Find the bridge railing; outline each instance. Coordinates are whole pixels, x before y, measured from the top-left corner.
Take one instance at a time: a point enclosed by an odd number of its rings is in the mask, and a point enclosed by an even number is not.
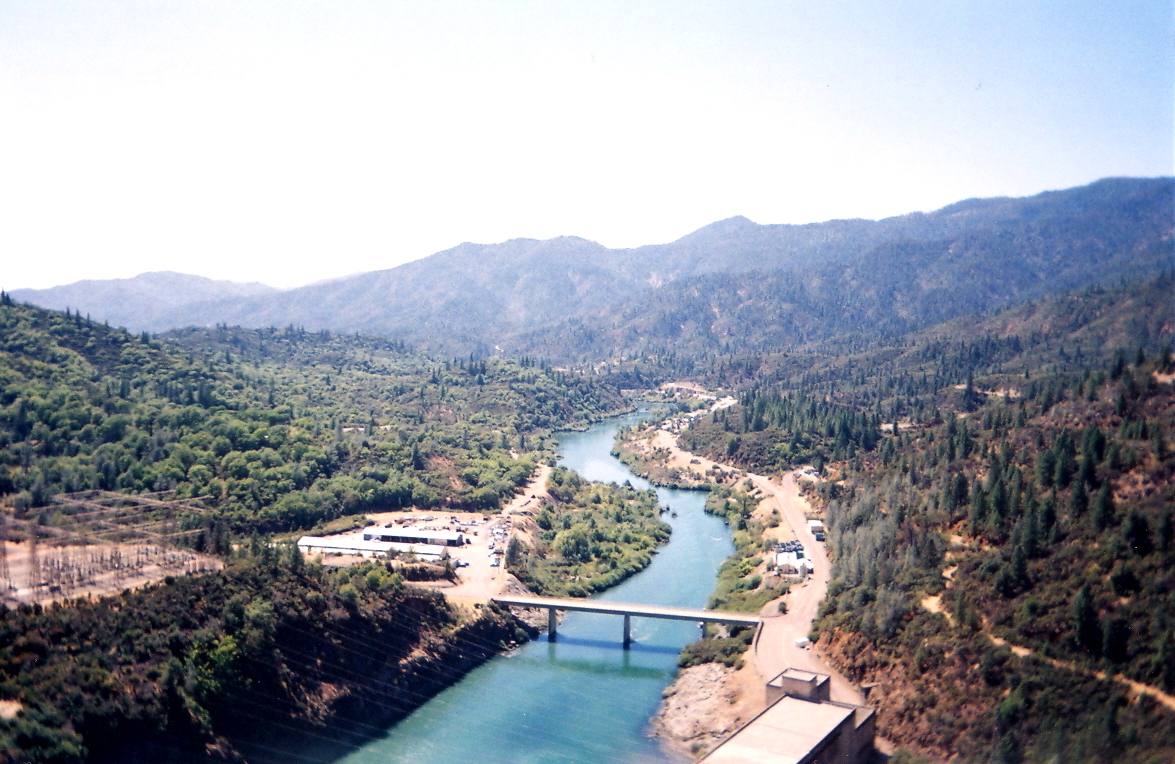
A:
[[[501,605],[548,610],[548,640],[555,641],[557,637],[557,611],[589,612],[624,616],[623,646],[627,649],[631,644],[631,617],[641,617],[727,624],[746,626],[757,626],[760,620],[758,615],[705,609],[681,608],[677,607],[566,598],[516,596],[494,596],[491,601]]]

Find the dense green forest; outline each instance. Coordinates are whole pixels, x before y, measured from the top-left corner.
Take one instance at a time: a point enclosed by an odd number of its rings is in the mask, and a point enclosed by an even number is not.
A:
[[[687,450],[742,467],[761,469],[779,469],[810,463],[820,468],[829,460],[842,460],[873,449],[879,438],[880,414],[831,403],[802,393],[793,396],[784,394],[776,388],[766,390],[753,388],[740,396],[738,408],[719,410],[696,420],[680,439],[681,446]]]
[[[487,609],[454,610],[437,595],[406,587],[396,567],[370,564],[327,572],[268,534],[309,528],[369,511],[432,506],[494,511],[552,455],[552,429],[582,425],[626,405],[614,387],[528,359],[434,361],[387,340],[287,330],[195,329],[155,338],[114,329],[69,312],[48,312],[0,299],[0,500],[37,535],[66,519],[54,507],[62,493],[94,489],[130,493],[167,491],[174,497],[199,497],[208,510],[188,518],[196,547],[228,561],[224,572],[175,578],[119,597],[0,609],[0,696],[22,705],[14,720],[0,722],[0,757],[13,762],[241,760],[282,762],[298,744],[342,754],[356,739],[373,734],[524,633],[510,616]],[[634,569],[665,536],[652,497],[634,494],[606,518],[622,570]],[[561,480],[586,496],[593,486],[561,473]],[[603,553],[595,536],[585,554]],[[649,536],[627,536],[627,524]]]
[[[582,424],[624,405],[614,388],[542,367],[528,359],[434,362],[384,340],[288,330],[192,329],[157,340],[113,330],[73,314],[48,312],[10,304],[0,307],[0,491],[21,516],[49,506],[57,493],[94,489],[134,492],[173,490],[178,498],[203,496],[218,509],[211,521],[224,527],[215,534],[300,530],[342,515],[412,506],[494,509],[530,476],[537,461],[551,456],[551,429]]]
[[[582,597],[613,586],[646,567],[650,563],[658,545],[669,539],[670,527],[660,519],[661,508],[654,491],[639,491],[628,485],[603,484],[586,481],[571,471],[560,468],[553,471],[547,486],[549,499],[534,517],[537,531],[529,543],[513,538],[506,555],[507,569],[530,589],[539,594]]]
[[[754,369],[746,372],[757,381],[740,395],[740,406],[696,419],[680,441],[684,447],[715,459],[762,470],[840,459],[874,448],[882,429],[941,421],[944,410],[970,411],[1009,381],[1019,383],[1025,374],[1037,375],[1031,386],[1043,395],[1076,376],[1086,378],[1092,367],[1133,348],[1154,356],[1170,344],[1169,311],[1175,277],[1170,272],[1151,280],[1107,289],[1096,287],[1020,306],[988,316],[962,318],[857,350],[838,341],[817,342],[796,352],[761,355]],[[724,362],[700,377],[718,383],[727,378],[730,367]]]

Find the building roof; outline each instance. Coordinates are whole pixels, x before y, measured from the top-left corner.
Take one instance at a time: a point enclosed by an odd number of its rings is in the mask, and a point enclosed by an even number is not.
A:
[[[322,537],[304,536],[299,539],[298,546],[304,548],[331,550],[341,553],[348,552],[388,553],[392,552],[411,553],[421,557],[442,557],[446,549],[437,545],[400,543],[396,542],[366,541],[359,537],[352,535],[348,536]]]
[[[374,536],[393,536],[403,538],[438,539],[454,542],[462,539],[464,534],[460,532],[437,530],[424,530],[412,528],[391,527],[393,528],[368,528],[364,530],[364,534],[370,534]]]
[[[796,668],[788,668],[775,677],[775,679],[784,678],[797,680],[805,682],[821,681],[829,679],[828,675],[818,673]]]
[[[854,707],[835,703],[809,701],[786,695],[712,751],[704,760],[709,764],[797,764],[856,712]]]
[[[782,552],[776,554],[776,564],[779,566],[792,565],[790,566],[800,567],[804,566],[811,567],[811,561],[802,555],[802,553],[790,552]]]
[[[352,550],[374,552],[385,552],[392,551],[394,545],[388,542],[366,541],[355,536],[335,537],[324,537],[302,536],[298,542],[298,547],[309,547],[325,549]]]

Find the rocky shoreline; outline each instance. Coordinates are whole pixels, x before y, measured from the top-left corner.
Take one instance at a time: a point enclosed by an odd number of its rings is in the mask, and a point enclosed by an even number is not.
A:
[[[650,723],[650,736],[659,738],[663,745],[672,751],[696,758],[706,754],[761,711],[766,705],[765,692],[756,669],[748,664],[736,670],[717,663],[707,663],[681,670],[675,682],[664,690],[662,703]]]

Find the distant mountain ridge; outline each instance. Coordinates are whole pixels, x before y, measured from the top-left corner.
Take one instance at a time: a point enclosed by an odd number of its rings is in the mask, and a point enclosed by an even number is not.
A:
[[[62,310],[68,308],[91,314],[93,319],[106,321],[116,326],[125,326],[134,330],[157,329],[159,316],[196,303],[276,293],[277,289],[257,282],[241,283],[167,271],[144,273],[128,279],[84,280],[46,289],[17,289],[10,293],[14,300],[31,303],[44,308]]]
[[[512,351],[586,359],[643,353],[770,352],[836,336],[848,345],[893,337],[963,315],[1003,310],[1023,302],[1092,285],[1142,280],[1175,268],[1172,232],[1175,197],[1170,181],[1145,193],[1143,185],[1105,181],[1043,200],[982,200],[960,203],[926,217],[976,216],[985,223],[974,227],[943,225],[941,239],[898,238],[886,241],[858,255],[828,260],[805,268],[709,273],[681,279],[654,292],[514,338]]]
[[[614,250],[581,238],[519,239],[488,245],[467,243],[404,265],[289,290],[222,293],[181,302],[158,300],[143,292],[119,293],[116,306],[79,298],[73,306],[132,329],[158,331],[190,325],[297,326],[390,336],[439,355],[539,352],[553,356],[598,356],[650,347],[719,348],[721,340],[778,346],[809,334],[853,325],[873,331],[901,332],[975,310],[1000,309],[1021,300],[1127,277],[1142,278],[1171,267],[1175,179],[1109,178],[1081,187],[1027,197],[965,200],[931,213],[916,213],[880,220],[838,220],[802,225],[760,225],[740,216],[715,222],[671,243]],[[13,297],[49,307],[44,295],[18,290]]]

